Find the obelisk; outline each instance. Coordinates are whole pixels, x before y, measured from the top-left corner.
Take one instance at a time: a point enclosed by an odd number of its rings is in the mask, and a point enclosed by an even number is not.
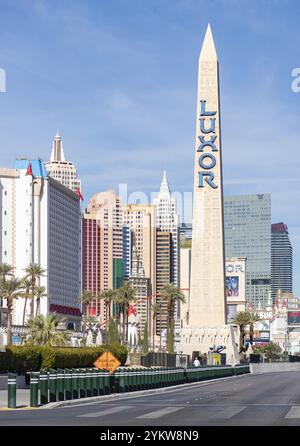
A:
[[[191,286],[190,291],[189,325],[205,327],[222,326],[226,323],[225,311],[226,307],[225,290],[224,228],[223,215],[223,192],[220,119],[219,68],[218,60],[210,25],[208,25],[199,58],[197,106],[195,156],[194,167],[193,225],[192,230]]]

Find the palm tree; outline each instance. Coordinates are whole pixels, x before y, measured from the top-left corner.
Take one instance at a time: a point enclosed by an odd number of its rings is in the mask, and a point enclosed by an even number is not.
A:
[[[174,315],[176,302],[180,303],[184,303],[186,302],[184,294],[180,290],[175,284],[171,283],[169,284],[165,284],[161,289],[159,294],[161,300],[167,302],[167,340],[173,339]],[[174,353],[174,343],[169,341],[169,345],[168,349],[169,353]]]
[[[6,263],[2,263],[1,265],[0,263],[0,275],[1,279],[5,281],[6,280],[6,276],[13,276],[14,271],[14,267]]]
[[[23,313],[23,320],[22,324],[24,327],[25,323],[26,314],[27,302],[28,298],[32,297],[31,296],[30,290],[31,288],[31,280],[25,277],[22,280],[25,291],[24,295],[25,299]]]
[[[232,323],[238,325],[239,327],[240,334],[239,341],[239,353],[241,353],[244,349],[245,328],[250,322],[250,312],[248,311],[241,311],[236,314],[236,315]]]
[[[92,291],[88,290],[84,290],[82,294],[79,299],[80,301],[83,305],[84,306],[86,315],[87,315],[87,309],[88,305],[90,305],[95,298],[95,297]]]
[[[46,270],[42,268],[40,264],[34,263],[30,263],[26,269],[25,267],[25,272],[27,273],[27,277],[31,277],[31,317],[35,316],[34,315],[34,300],[36,283],[39,278],[44,276],[46,272]]]
[[[120,305],[122,309],[123,321],[123,343],[124,345],[127,341],[128,335],[128,313],[129,305],[132,303],[136,302],[135,295],[135,291],[132,286],[130,282],[126,281],[125,281],[122,286],[115,291],[116,293],[115,301]]]
[[[152,329],[153,335],[152,342],[152,346],[154,352],[155,342],[155,330],[157,317],[158,311],[159,313],[160,305],[157,303],[153,303],[151,307],[152,313],[152,325],[153,323]]]
[[[14,300],[24,296],[22,280],[14,277],[9,278],[11,279],[6,280],[2,278],[0,284],[0,294],[2,298],[6,300],[7,310],[7,344],[12,344],[12,317]]]
[[[249,312],[249,320],[250,332],[249,334],[251,347],[253,345],[254,331],[254,326],[255,322],[260,322],[261,320],[261,319],[257,314],[253,312]]]
[[[35,288],[36,304],[36,316],[38,315],[40,308],[40,302],[43,297],[47,297],[46,289],[47,288],[43,286],[39,286]]]
[[[99,293],[98,297],[100,300],[104,300],[106,317],[106,328],[108,331],[108,326],[111,316],[111,305],[114,300],[116,294],[115,290],[111,289],[107,289],[109,290],[104,290]]]
[[[29,319],[26,325],[29,329],[29,334],[27,338],[26,342],[34,345],[59,346],[63,346],[68,345],[69,337],[69,331],[63,331],[58,329],[59,324],[63,322],[67,322],[65,318],[60,318],[55,315],[51,313],[45,316],[41,314]]]

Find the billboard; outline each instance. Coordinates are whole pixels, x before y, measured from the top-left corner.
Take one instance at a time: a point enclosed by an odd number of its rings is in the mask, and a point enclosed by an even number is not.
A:
[[[288,311],[288,325],[291,326],[300,326],[300,311]]]
[[[239,277],[237,276],[227,276],[226,278],[226,282],[227,296],[231,296],[238,297],[239,295]]]
[[[253,340],[255,343],[258,342],[266,342],[270,341],[270,320],[262,320],[253,324]],[[246,329],[246,339],[249,340],[250,338],[250,332],[249,325]]]
[[[226,279],[225,283],[226,287],[226,296],[227,304],[237,305],[237,311],[245,311],[246,299],[245,295],[246,293],[246,258],[238,257],[227,257],[226,260]]]
[[[231,322],[235,319],[237,312],[237,305],[229,305],[231,304],[227,305],[227,323]]]

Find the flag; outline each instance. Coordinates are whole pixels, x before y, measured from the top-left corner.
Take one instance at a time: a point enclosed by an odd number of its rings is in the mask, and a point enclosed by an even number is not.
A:
[[[79,188],[77,188],[75,193],[79,196],[82,201],[84,200],[84,199]]]
[[[27,169],[26,175],[29,175],[33,176],[32,172],[32,168],[30,163],[29,162]]]

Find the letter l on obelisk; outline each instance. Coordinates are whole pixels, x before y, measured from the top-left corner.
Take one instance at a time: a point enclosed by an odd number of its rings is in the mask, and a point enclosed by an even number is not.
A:
[[[193,217],[191,277],[189,319],[189,325],[206,327],[221,326],[226,325],[225,270],[224,246],[223,195],[221,145],[219,83],[219,67],[218,60],[210,25],[208,25],[199,59],[197,108],[194,174]]]

